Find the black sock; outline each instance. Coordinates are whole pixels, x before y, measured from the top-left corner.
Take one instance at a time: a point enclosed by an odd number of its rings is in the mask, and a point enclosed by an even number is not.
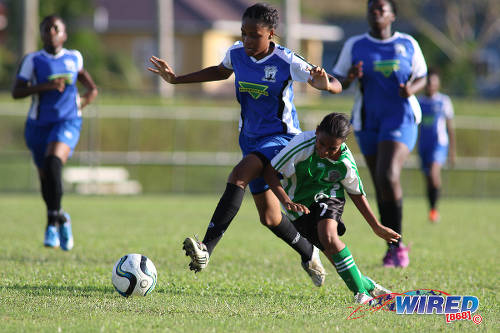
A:
[[[227,183],[226,189],[221,198],[215,210],[210,223],[207,229],[203,242],[207,247],[208,252],[211,254],[216,245],[227,229],[240,208],[244,196],[245,190],[238,186],[230,183]]]
[[[306,238],[302,237],[295,227],[290,221],[287,216],[282,213],[282,219],[279,225],[274,227],[268,227],[276,236],[280,238],[284,241],[296,251],[300,254],[303,262],[309,261],[311,259],[313,251],[313,246]]]
[[[46,157],[44,161],[43,170],[45,178],[43,187],[42,192],[43,190],[44,201],[46,199],[47,211],[59,211],[61,208],[61,200],[63,192],[62,183],[62,169],[63,165],[61,160],[55,155],[51,155]]]
[[[439,192],[440,192],[439,188],[433,187],[434,186],[429,186],[427,190],[427,193],[430,206],[431,209],[435,209],[436,208],[436,204],[439,197]]]
[[[382,225],[390,228],[401,235],[402,227],[402,199],[394,201],[380,202],[379,207]],[[401,237],[395,245],[398,247],[402,239]]]
[[[49,195],[48,193],[49,189],[46,178],[44,177],[45,178],[40,178],[41,190],[42,197],[47,207],[49,200]]]

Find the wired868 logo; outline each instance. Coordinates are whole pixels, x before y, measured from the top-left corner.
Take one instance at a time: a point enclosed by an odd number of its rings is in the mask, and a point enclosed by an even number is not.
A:
[[[425,289],[413,290],[402,293],[393,293],[380,296],[374,299],[368,304],[358,307],[349,315],[347,319],[358,319],[366,315],[380,310],[394,312],[399,315],[427,314],[428,315],[436,314],[445,316],[446,323],[450,323],[459,320],[467,320],[479,325],[482,321],[482,317],[478,314],[474,314],[477,310],[479,306],[479,299],[475,296],[455,296],[439,290]]]

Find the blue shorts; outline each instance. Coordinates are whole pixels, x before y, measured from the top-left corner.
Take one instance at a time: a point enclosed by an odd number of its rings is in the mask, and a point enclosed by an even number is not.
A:
[[[386,129],[382,128],[378,130],[368,129],[355,132],[356,139],[363,155],[375,155],[377,152],[379,143],[385,141],[392,141],[401,142],[407,146],[410,152],[412,151],[416,143],[418,132],[417,124],[411,124],[409,125],[403,125],[397,128]]]
[[[432,163],[437,163],[443,166],[447,159],[448,153],[448,145],[423,146],[419,145],[419,155],[421,162],[421,168],[427,176],[429,174]]]
[[[240,132],[239,141],[240,147],[244,157],[252,153],[256,153],[262,157],[266,158],[270,161],[283,149],[294,136],[290,134],[280,134],[254,138],[246,136]],[[258,177],[249,183],[251,194],[258,194],[264,192],[269,188],[263,177]]]
[[[68,145],[71,149],[70,158],[79,140],[82,122],[82,118],[77,118],[46,125],[38,126],[35,121],[29,120],[26,121],[25,130],[25,139],[27,147],[30,149],[35,163],[38,168],[42,168],[47,148],[50,142],[62,142]]]

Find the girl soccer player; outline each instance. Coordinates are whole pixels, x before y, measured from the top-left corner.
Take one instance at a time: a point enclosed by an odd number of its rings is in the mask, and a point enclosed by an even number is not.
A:
[[[367,33],[349,38],[345,43],[333,71],[336,76],[341,78],[343,88],[347,89],[353,81],[357,80],[355,100],[352,112],[352,121],[357,141],[366,161],[375,187],[378,207],[382,224],[391,228],[401,234],[402,227],[403,195],[400,180],[400,176],[403,165],[415,145],[417,137],[417,126],[421,117],[421,110],[414,94],[424,87],[427,69],[425,61],[418,43],[409,35],[392,31],[392,24],[396,17],[396,8],[394,0],[368,0],[368,22],[371,30]],[[395,244],[389,244],[382,263],[386,267],[405,267],[409,265],[408,249],[400,240]]]
[[[265,179],[286,210],[299,232],[324,252],[348,287],[355,294],[355,301],[362,304],[377,296],[391,292],[360,273],[348,248],[339,238],[346,230],[342,217],[345,201],[345,190],[376,235],[389,242],[396,242],[400,235],[391,229],[380,224],[368,204],[353,156],[345,143],[346,138],[350,131],[349,121],[343,114],[331,113],[324,118],[315,131],[304,132],[294,137],[284,149],[275,156],[265,170]],[[281,182],[278,173],[282,175],[283,180]]]
[[[43,44],[43,49],[25,56],[20,66],[12,92],[12,96],[16,99],[32,95],[32,101],[25,127],[25,137],[26,143],[31,152],[40,177],[42,196],[46,204],[48,220],[43,244],[48,247],[60,247],[64,250],[70,250],[73,246],[73,237],[69,214],[60,209],[63,192],[61,175],[63,166],[71,156],[79,139],[82,120],[80,110],[93,101],[98,94],[97,89],[90,75],[83,67],[83,60],[79,51],[62,48],[67,38],[65,22],[59,17],[52,15],[44,18],[40,25],[40,31]],[[85,93],[80,100],[76,84],[77,79],[87,89]]]
[[[321,68],[312,66],[291,51],[272,41],[278,21],[278,10],[260,3],[247,8],[242,17],[241,35],[242,39],[229,48],[221,64],[203,69],[200,71],[180,76],[176,75],[173,70],[164,60],[154,57],[150,59],[154,67],[148,69],[162,77],[167,82],[174,84],[224,80],[235,74],[236,97],[241,106],[240,131],[239,143],[244,157],[233,169],[228,179],[226,189],[217,206],[207,229],[203,243],[188,237],[184,242],[184,249],[191,258],[190,268],[196,272],[205,268],[216,245],[240,208],[246,187],[249,185],[262,223],[296,250],[301,256],[303,266],[318,287],[324,282],[324,271],[317,251],[308,240],[300,236],[286,216],[282,216],[278,200],[269,189],[261,175],[264,168],[275,155],[297,134],[301,132],[293,99],[293,81],[306,82],[317,89],[336,94],[342,91],[340,83]]]
[[[450,166],[454,166],[455,156],[455,139],[453,121],[454,112],[450,97],[439,92],[440,86],[440,79],[438,73],[434,70],[429,70],[427,77],[427,83],[425,89],[425,95],[418,98],[422,111],[422,121],[419,127],[420,130],[418,142],[418,150],[421,161],[421,166],[425,176],[427,187],[427,195],[430,207],[429,216],[430,222],[434,223],[438,222],[440,217],[437,208],[437,203],[441,186],[441,167],[446,162],[447,156]]]

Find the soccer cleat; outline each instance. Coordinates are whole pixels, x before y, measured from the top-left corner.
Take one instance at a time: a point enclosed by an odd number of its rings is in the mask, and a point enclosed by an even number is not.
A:
[[[384,287],[378,284],[373,280],[370,278],[366,276],[365,277],[373,283],[374,287],[373,289],[369,291],[369,294],[374,298],[375,298],[382,295],[391,294],[392,292]]]
[[[308,274],[312,280],[315,286],[320,287],[324,284],[326,272],[321,262],[319,254],[319,249],[313,245],[313,252],[312,256],[310,260],[306,262],[302,262],[302,267]]]
[[[61,220],[58,229],[61,249],[65,251],[68,251],[72,249],[74,245],[73,235],[72,234],[71,219],[68,213],[64,212],[61,216]]]
[[[393,256],[393,247],[389,247],[383,259],[383,266],[388,268],[393,267],[395,267],[395,264]]]
[[[373,305],[373,298],[363,293],[357,293],[354,295],[354,299],[356,303],[364,305]]]
[[[44,246],[54,248],[56,248],[60,246],[60,242],[59,237],[56,226],[52,225],[48,225],[45,232],[44,242]]]
[[[440,215],[437,209],[431,209],[429,213],[429,220],[431,223],[435,223],[439,222],[440,218]]]
[[[183,249],[185,252],[186,256],[190,256],[191,260],[189,264],[189,268],[197,273],[204,269],[208,265],[209,261],[209,254],[205,245],[201,242],[190,237],[189,237],[184,240],[183,245]]]
[[[408,251],[409,253],[410,247],[408,246],[404,246],[404,244],[400,242],[400,246],[393,249],[393,259],[396,267],[401,267],[403,268],[408,266],[410,261],[409,258]]]

